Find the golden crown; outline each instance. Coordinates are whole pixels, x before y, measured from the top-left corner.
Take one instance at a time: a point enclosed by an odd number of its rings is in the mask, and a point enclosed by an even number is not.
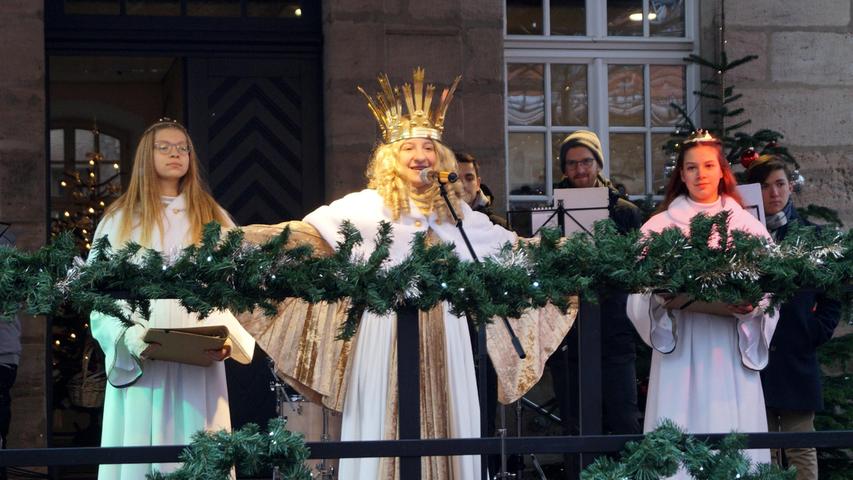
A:
[[[435,86],[431,84],[424,86],[424,68],[418,67],[413,72],[413,81],[411,85],[407,83],[402,86],[403,95],[401,96],[399,87],[392,87],[386,74],[379,74],[378,81],[381,91],[376,93],[375,98],[368,95],[362,87],[358,85],[358,89],[368,101],[368,106],[376,119],[382,131],[383,142],[387,144],[410,138],[427,138],[440,141],[444,126],[445,114],[462,76],[457,76],[451,86],[443,90],[437,108],[431,110]],[[402,106],[403,98],[406,103],[408,114],[404,116]]]
[[[708,130],[702,129],[698,129],[693,132],[684,140],[683,144],[687,145],[693,143],[722,143],[719,139],[713,136]]]

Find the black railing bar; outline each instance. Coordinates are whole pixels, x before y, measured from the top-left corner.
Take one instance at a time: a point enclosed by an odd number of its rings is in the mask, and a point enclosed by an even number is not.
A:
[[[463,439],[397,440],[349,442],[306,442],[311,451],[311,458],[362,458],[375,457],[381,452],[382,457],[395,457],[500,454],[500,438],[471,438]],[[128,463],[175,462],[185,446],[156,446],[152,447],[91,447],[69,448],[14,449],[0,450],[0,466],[47,466]],[[615,452],[622,449],[628,441],[642,441],[644,435],[603,435],[597,436],[506,437],[506,453],[583,453]],[[825,448],[853,448],[853,431],[826,431],[799,433],[754,433],[746,435],[748,448],[810,447]],[[695,438],[716,444],[728,434],[696,434]]]

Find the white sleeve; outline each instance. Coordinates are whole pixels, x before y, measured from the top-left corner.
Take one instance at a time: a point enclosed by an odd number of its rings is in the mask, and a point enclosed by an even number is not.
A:
[[[769,360],[769,346],[778,321],[779,313],[778,308],[768,312],[769,296],[766,296],[752,312],[745,314],[734,314],[737,319],[738,342],[742,363],[745,367],[754,370],[761,370],[766,367]]]
[[[677,346],[677,331],[678,313],[665,309],[650,293],[646,294],[632,294],[628,296],[626,312],[638,333],[645,343],[654,349],[662,353],[671,353]]]
[[[105,356],[105,368],[108,381],[117,388],[129,386],[137,380],[142,374],[142,363],[139,357],[147,345],[142,339],[147,328],[140,322],[132,326],[127,325],[117,318],[94,310],[90,315],[90,326],[93,338],[97,341]],[[97,228],[92,243],[106,235],[113,237],[116,231],[116,215],[111,215],[100,223]],[[123,309],[129,313],[126,303],[119,302]],[[115,238],[108,238],[113,243]]]

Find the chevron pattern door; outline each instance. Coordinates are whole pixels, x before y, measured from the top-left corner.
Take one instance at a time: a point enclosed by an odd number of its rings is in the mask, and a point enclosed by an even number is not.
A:
[[[203,164],[214,196],[232,215],[238,224],[273,223],[301,218],[323,201],[322,124],[321,77],[318,59],[280,58],[242,58],[238,59],[224,58],[188,58],[187,63],[187,98],[189,128]]]

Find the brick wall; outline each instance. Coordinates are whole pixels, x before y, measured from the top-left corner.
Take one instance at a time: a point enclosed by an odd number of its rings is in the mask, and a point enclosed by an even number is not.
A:
[[[46,140],[43,2],[39,0],[9,0],[0,2],[0,63],[3,73],[0,77],[0,221],[10,223],[19,248],[31,250],[42,246],[46,237],[46,179],[45,144]],[[23,352],[16,383],[13,389],[13,415],[9,441],[10,448],[36,447],[45,446],[46,417],[45,412],[45,330],[43,318],[22,317],[23,331]]]

